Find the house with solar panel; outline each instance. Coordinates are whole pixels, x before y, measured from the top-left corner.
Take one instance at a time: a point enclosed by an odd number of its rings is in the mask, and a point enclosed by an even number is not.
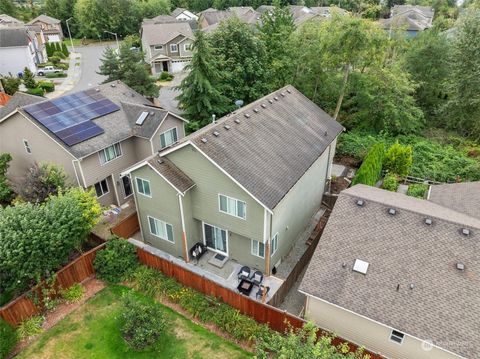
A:
[[[86,188],[94,188],[100,203],[104,205],[116,204],[120,205],[131,199],[133,188],[128,177],[121,177],[120,173],[137,162],[173,145],[186,134],[184,128],[186,120],[155,105],[119,80],[86,90],[49,100],[38,97],[24,96],[13,102],[8,110],[2,109],[0,120],[0,153],[9,152],[13,157],[8,170],[8,178],[17,186],[21,183],[28,170],[34,163],[47,162],[62,165],[69,177],[70,184]]]
[[[184,138],[172,147],[147,158],[126,171],[132,178],[141,231],[138,237],[142,243],[183,262],[192,262],[199,247],[206,248],[210,253],[201,260],[208,260],[207,267],[229,279],[237,264],[257,269],[268,276],[275,272],[314,215],[318,213],[331,171],[337,136],[344,130],[341,125],[292,86],[286,86],[214,122]]]

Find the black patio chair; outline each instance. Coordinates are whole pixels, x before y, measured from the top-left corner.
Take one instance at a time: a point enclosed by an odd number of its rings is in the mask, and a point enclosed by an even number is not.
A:
[[[203,243],[197,242],[190,250],[190,256],[198,262],[198,261],[208,250],[207,248]]]
[[[243,279],[249,280],[251,273],[251,269],[247,266],[243,266],[238,273],[237,277],[240,282]]]
[[[251,278],[251,280],[255,285],[260,286],[262,283],[264,278],[262,272],[257,270],[257,271],[254,272]]]
[[[256,299],[263,297],[264,290],[266,290],[265,296],[267,297],[269,292],[270,288],[271,287],[267,286],[260,285],[256,294]]]

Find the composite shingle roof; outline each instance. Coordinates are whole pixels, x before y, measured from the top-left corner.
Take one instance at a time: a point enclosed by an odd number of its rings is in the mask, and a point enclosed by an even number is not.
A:
[[[427,201],[363,185],[356,185],[340,194],[300,286],[301,291],[423,340],[431,340],[440,347],[468,358],[476,358],[480,350],[480,263],[478,256],[480,249],[480,220]],[[366,275],[351,271],[356,258],[369,263]],[[456,268],[457,263],[462,263],[466,267],[463,271]],[[388,214],[388,208],[396,208],[396,215]],[[364,200],[364,206],[356,205],[359,198]],[[468,235],[461,234],[464,227],[470,230]],[[425,223],[426,218],[433,220],[431,226]]]
[[[471,216],[480,219],[480,181],[468,182],[437,185],[432,185],[430,188],[428,200],[441,205]]]
[[[194,36],[192,30],[188,22],[176,20],[176,22],[157,23],[155,22],[144,22],[142,26],[142,37],[149,46],[154,45],[165,44],[172,40],[176,37],[182,35],[193,40]]]
[[[59,20],[44,14],[41,14],[29,22],[27,23],[29,24],[33,24],[37,22],[38,21],[49,24],[58,24],[62,21]]]
[[[156,155],[149,158],[147,162],[157,171],[180,192],[184,193],[195,185],[192,179],[191,179],[168,159]]]
[[[269,209],[273,209],[310,167],[325,151],[343,129],[341,125],[296,89],[289,85],[262,98],[224,117],[214,124],[209,125],[181,140],[177,146],[186,141],[190,141],[250,192],[256,198]]]
[[[9,114],[18,108],[46,100],[42,97],[36,96],[17,91],[12,97],[6,105],[6,106],[0,108],[0,120],[5,116]]]
[[[11,47],[28,46],[30,40],[30,36],[28,30],[25,26],[19,25],[19,26],[9,27],[11,26],[0,27],[0,47]]]

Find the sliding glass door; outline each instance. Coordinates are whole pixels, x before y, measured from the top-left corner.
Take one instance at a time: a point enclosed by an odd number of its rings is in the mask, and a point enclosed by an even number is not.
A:
[[[204,237],[205,243],[209,248],[222,253],[228,256],[228,238],[227,231],[218,227],[214,226],[204,223]]]

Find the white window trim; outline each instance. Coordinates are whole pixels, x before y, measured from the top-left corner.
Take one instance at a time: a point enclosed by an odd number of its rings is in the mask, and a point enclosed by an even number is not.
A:
[[[110,191],[107,178],[104,179],[99,181],[95,183],[94,184],[93,186],[95,191],[97,199],[98,198],[100,198],[110,193]],[[105,181],[107,188],[107,192],[105,192],[100,196],[97,195],[95,188],[95,184],[100,183],[100,187],[101,187],[103,193],[103,188],[101,186],[101,182],[104,181]]]
[[[100,165],[103,166],[123,156],[123,149],[121,145],[121,142],[117,142],[113,144],[102,149],[103,150],[98,151],[98,154]],[[120,155],[111,160],[107,161],[102,164],[102,159],[100,153],[105,151],[108,148],[116,145],[117,143],[119,146],[120,151]],[[107,157],[104,154],[105,158]]]
[[[175,126],[173,127],[168,129],[160,133],[158,139],[159,137],[160,144],[160,149],[163,149],[168,148],[172,146],[176,143],[177,143],[179,139],[178,132],[179,134],[177,126]],[[162,146],[161,141],[161,136],[172,130],[175,130],[177,138],[178,139],[171,144],[164,147],[161,147]]]
[[[170,52],[175,52],[175,53],[179,52],[178,45],[179,44],[170,44]],[[175,46],[176,48],[176,50],[173,50],[172,47]]]
[[[23,142],[24,148],[27,154],[31,155],[32,153],[32,151],[27,140],[25,139],[23,139]]]
[[[184,44],[184,51],[186,51],[190,52],[191,50],[191,44]]]
[[[399,331],[394,329],[393,328],[390,332],[389,339],[389,341],[394,343],[398,345],[402,345],[404,341],[405,337],[405,333]],[[403,339],[402,337],[401,342],[398,342],[392,339],[393,333],[395,331],[399,333],[403,334]]]
[[[219,253],[228,257],[229,257],[229,251],[228,253],[229,247],[229,231],[226,229],[210,224],[206,222],[202,221],[202,225],[203,241],[204,245],[206,245],[209,250]],[[210,227],[216,228],[222,230],[226,232],[226,252],[225,252],[209,247],[208,246],[206,242],[205,227],[205,225],[212,226]]]
[[[271,241],[271,245],[272,249],[271,257],[273,257],[273,256],[278,250],[279,245],[278,232],[272,237]],[[273,252],[273,239],[276,238],[277,246],[277,247]]]
[[[257,240],[251,239],[251,254],[254,256],[264,259],[265,257],[265,244],[262,242]],[[262,256],[259,254],[254,253],[253,247],[254,249],[253,243],[256,242],[258,243],[258,249],[261,243],[262,244],[264,245],[264,255]]]
[[[175,244],[175,238],[173,229],[173,225],[167,222],[163,221],[151,216],[147,216],[149,230],[151,235],[152,235],[165,241],[172,244]],[[167,235],[167,238],[164,238],[154,233],[152,233],[150,225],[150,218],[154,220],[155,222],[155,226],[157,226],[157,222],[161,222],[161,223],[164,227],[164,231]],[[168,232],[166,226],[169,225],[170,225],[172,229],[172,240],[171,242],[168,238]]]
[[[246,202],[232,197],[228,196],[224,194],[219,193],[218,196],[218,206],[219,212],[244,220],[246,220],[247,214],[247,207]],[[235,214],[232,214],[228,212],[228,199],[231,199],[237,201],[235,202],[240,202],[244,203],[244,211],[245,217],[241,217]],[[227,211],[225,211],[221,210],[220,200],[220,196],[223,196],[227,198]],[[236,207],[236,213],[238,207]]]
[[[135,184],[138,195],[139,194],[148,198],[152,198],[152,192],[150,184],[150,181],[139,177],[135,177]],[[150,195],[145,194],[139,191],[138,184],[138,180],[142,180],[143,181],[148,182],[150,191]]]

